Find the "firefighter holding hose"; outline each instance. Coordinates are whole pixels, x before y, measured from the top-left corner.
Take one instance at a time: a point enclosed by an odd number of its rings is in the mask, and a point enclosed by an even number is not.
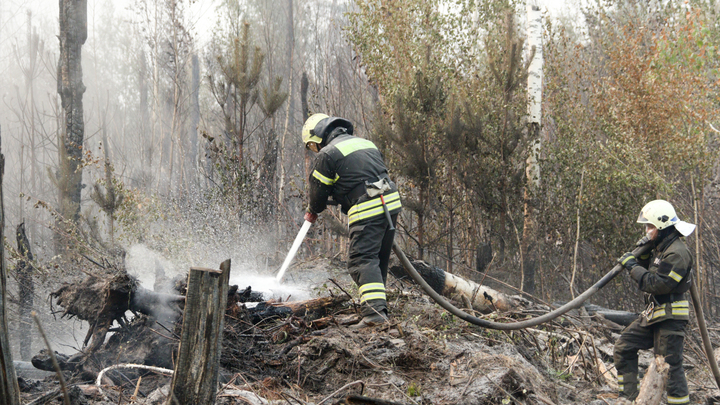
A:
[[[314,224],[318,214],[325,210],[330,199],[341,206],[342,212],[348,216],[350,240],[348,266],[349,273],[359,288],[363,319],[354,328],[362,328],[382,324],[388,321],[388,314],[385,287],[390,255],[393,243],[396,219],[401,209],[400,196],[395,185],[390,179],[381,153],[371,141],[353,135],[353,124],[346,119],[322,114],[314,114],[307,119],[302,129],[302,138],[306,148],[318,154],[309,178],[309,203],[304,220]]]
[[[614,361],[617,371],[620,396],[633,400],[637,397],[639,384],[638,375],[638,350],[654,348],[655,355],[662,355],[670,366],[667,385],[668,404],[689,404],[689,394],[683,366],[683,351],[685,332],[689,317],[689,309],[687,293],[691,289],[693,258],[684,239],[694,231],[695,225],[679,220],[672,204],[664,200],[656,200],[648,203],[643,207],[637,221],[645,225],[646,235],[636,245],[651,244],[652,249],[647,255],[636,258],[632,253],[625,253],[618,261],[630,274],[646,297],[646,307],[641,316],[623,331],[614,348]]]

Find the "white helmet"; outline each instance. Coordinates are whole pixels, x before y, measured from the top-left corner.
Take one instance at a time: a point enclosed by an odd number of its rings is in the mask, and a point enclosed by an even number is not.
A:
[[[678,222],[677,216],[673,206],[668,202],[664,200],[655,200],[646,204],[642,209],[637,220],[638,223],[652,223],[659,231]]]
[[[655,226],[659,231],[674,225],[679,232],[685,236],[689,235],[695,230],[695,225],[679,220],[673,205],[664,200],[655,200],[646,204],[642,209],[636,222],[645,224],[649,223]]]

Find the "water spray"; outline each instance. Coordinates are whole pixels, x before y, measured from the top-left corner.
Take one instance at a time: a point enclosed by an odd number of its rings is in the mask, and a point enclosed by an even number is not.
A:
[[[305,221],[294,241],[292,246],[279,271],[276,277],[277,282],[280,283],[287,269],[292,261],[304,239],[312,224],[311,222]]]

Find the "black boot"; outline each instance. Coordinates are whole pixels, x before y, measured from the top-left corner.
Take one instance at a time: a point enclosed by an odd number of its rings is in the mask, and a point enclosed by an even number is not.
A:
[[[352,329],[360,329],[382,325],[389,323],[389,321],[386,311],[376,312],[369,315],[363,317],[361,321],[357,324],[349,326]]]

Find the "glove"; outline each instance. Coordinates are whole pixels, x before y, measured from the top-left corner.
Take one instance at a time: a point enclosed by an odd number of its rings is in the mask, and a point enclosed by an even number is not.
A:
[[[625,268],[628,270],[632,270],[635,266],[639,265],[638,264],[635,257],[632,253],[628,252],[618,259],[618,263],[619,263]]]
[[[310,212],[306,212],[304,216],[304,220],[311,223],[315,223],[318,217],[318,215]]]
[[[641,239],[636,242],[636,246],[643,246],[650,242],[650,240],[646,235],[641,238]]]

